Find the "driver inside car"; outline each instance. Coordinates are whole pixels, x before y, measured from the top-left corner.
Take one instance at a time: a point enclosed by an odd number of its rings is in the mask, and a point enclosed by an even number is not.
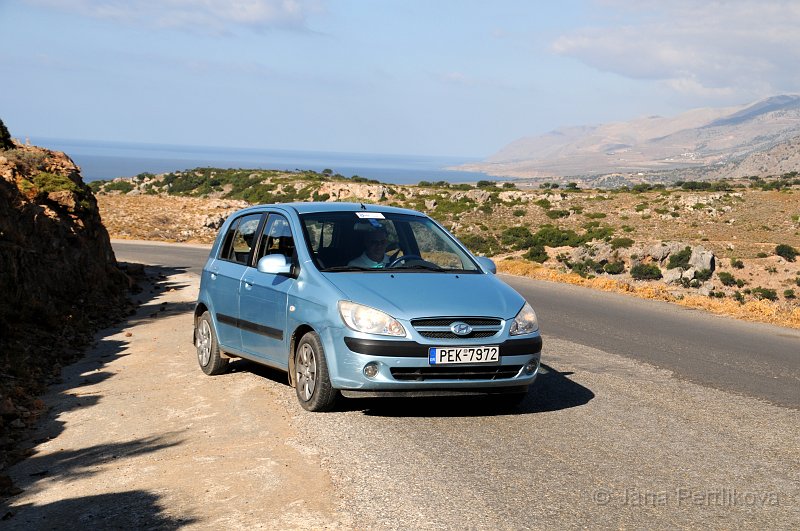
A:
[[[347,266],[366,268],[372,269],[383,268],[391,262],[391,258],[386,252],[388,245],[388,234],[385,228],[381,227],[366,232],[364,239],[364,252],[360,255],[349,262]]]

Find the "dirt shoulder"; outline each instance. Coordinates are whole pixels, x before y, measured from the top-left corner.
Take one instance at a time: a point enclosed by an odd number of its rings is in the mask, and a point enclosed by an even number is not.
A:
[[[263,398],[285,389],[268,384],[285,381],[285,374],[236,361],[230,374],[208,379],[198,370],[191,341],[192,313],[200,278],[177,271],[158,270],[160,281],[143,292],[144,305],[121,325],[101,332],[84,359],[64,370],[62,383],[52,387],[42,400],[51,409],[32,437],[30,457],[12,467],[8,472],[21,493],[7,500],[0,516],[9,529],[92,528],[168,528],[187,527],[224,529],[349,527],[345,516],[337,512],[331,481],[315,454],[289,424],[293,412],[286,409],[284,401]]]

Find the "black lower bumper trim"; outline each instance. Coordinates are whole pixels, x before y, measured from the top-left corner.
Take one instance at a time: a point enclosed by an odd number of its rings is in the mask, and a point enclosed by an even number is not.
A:
[[[430,345],[423,345],[413,341],[399,341],[366,339],[346,337],[344,339],[346,345],[351,351],[367,355],[383,357],[428,358],[428,350],[431,346],[442,347],[454,346],[458,347],[471,346],[462,344],[447,344],[443,340],[442,344]],[[538,336],[533,338],[521,339],[511,339],[499,344],[501,356],[507,356],[526,355],[540,353],[542,346],[542,338]]]

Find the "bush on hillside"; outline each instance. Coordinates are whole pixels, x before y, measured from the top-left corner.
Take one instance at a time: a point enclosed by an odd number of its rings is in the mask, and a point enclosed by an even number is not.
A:
[[[775,254],[785,259],[790,262],[794,262],[799,253],[794,247],[785,244],[781,244],[776,246],[775,250]]]
[[[657,280],[662,278],[662,274],[660,268],[653,264],[640,264],[631,268],[630,275],[637,280]]]
[[[688,246],[683,249],[683,250],[676,253],[671,254],[667,265],[667,269],[681,268],[682,269],[688,269],[689,265],[689,261],[692,253],[691,248]]]
[[[12,141],[11,136],[8,130],[2,120],[0,118],[0,149],[6,150],[11,149],[15,147]]]

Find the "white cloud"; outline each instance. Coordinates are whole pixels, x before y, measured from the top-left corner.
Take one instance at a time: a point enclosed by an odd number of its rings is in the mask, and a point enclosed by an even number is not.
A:
[[[303,29],[308,14],[322,10],[322,0],[28,0],[30,3],[94,18],[111,20],[130,25],[160,28],[171,28],[218,34],[229,32],[240,26],[258,30],[272,28]]]
[[[663,2],[635,0],[606,0],[598,5],[602,10],[602,16],[612,22],[582,29],[559,37],[551,46],[557,54],[574,57],[594,68],[636,79],[656,80],[678,92],[703,97],[759,97],[780,92],[800,92],[800,13],[800,3],[795,1],[723,0],[713,2],[682,0]]]

